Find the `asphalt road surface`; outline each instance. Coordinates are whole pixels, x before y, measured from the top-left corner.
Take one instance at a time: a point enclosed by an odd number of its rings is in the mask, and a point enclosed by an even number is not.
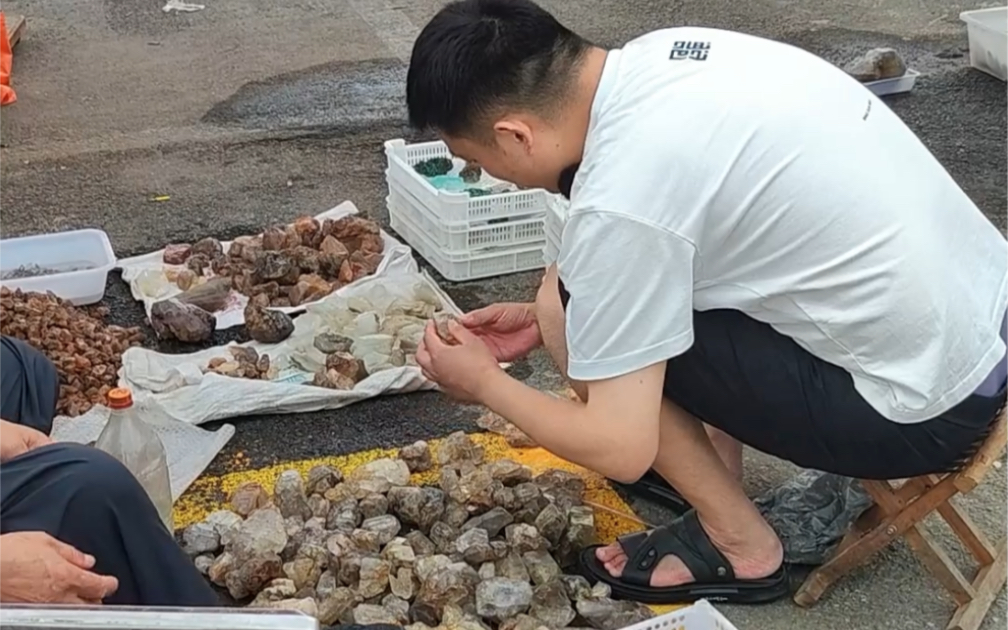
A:
[[[399,137],[418,139],[405,125],[402,82],[412,39],[441,3],[436,0],[296,0],[281,3],[205,0],[206,10],[183,14],[162,12],[160,2],[56,0],[46,3],[6,0],[5,13],[27,15],[29,28],[15,51],[13,82],[19,101],[0,114],[2,237],[87,227],[106,229],[119,258],[210,235],[226,238],[257,231],[270,224],[325,210],[348,198],[386,225],[383,140]],[[730,28],[789,41],[841,65],[872,46],[894,46],[921,75],[914,92],[888,100],[981,208],[1003,230],[1006,205],[1006,84],[970,69],[959,11],[983,5],[974,1],[956,7],[940,0],[757,0],[746,2],[727,0],[547,0],[543,3],[574,29],[602,44],[615,45],[656,26],[684,24]],[[236,419],[237,434],[208,473],[222,474],[239,452],[252,467],[403,444],[473,427],[476,410],[451,404],[437,394],[416,394],[362,403],[338,412]],[[903,545],[897,545],[842,583],[815,608],[803,612],[788,601],[757,608],[724,607],[724,612],[740,630],[888,628],[894,630],[944,628],[952,602]],[[442,283],[461,308],[532,297],[539,277],[524,274],[462,284]],[[1005,478],[998,472],[962,503],[991,536],[1005,532]],[[755,494],[794,473],[790,466],[750,452],[748,487]],[[106,293],[117,323],[140,324],[144,315],[114,273]],[[556,372],[541,355],[513,367],[515,374],[540,387],[559,387]],[[983,628],[1003,628],[1007,618],[1003,590]],[[634,505],[649,521],[658,523],[665,515],[647,505]],[[215,344],[241,336],[234,332],[217,336]],[[167,202],[151,202],[155,195],[170,195]],[[914,182],[893,180],[892,186],[914,186]]]

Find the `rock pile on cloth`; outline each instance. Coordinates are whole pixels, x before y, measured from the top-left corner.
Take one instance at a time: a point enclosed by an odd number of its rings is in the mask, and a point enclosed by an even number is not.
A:
[[[583,504],[584,481],[574,474],[552,469],[534,477],[530,469],[507,459],[484,463],[482,449],[461,432],[444,439],[435,454],[422,442],[402,449],[398,458],[373,461],[352,471],[345,479],[338,469],[317,465],[304,479],[296,469],[281,472],[271,493],[255,482],[245,483],[233,492],[228,510],[221,510],[182,531],[182,544],[202,572],[238,600],[250,601],[252,607],[299,610],[318,618],[321,624],[394,624],[411,629],[524,630],[589,626],[602,630],[615,630],[652,617],[650,609],[640,604],[613,600],[606,585],[591,586],[583,577],[565,574],[581,549],[595,541],[593,510]],[[410,486],[411,473],[430,469],[436,461],[441,466],[438,487]]]

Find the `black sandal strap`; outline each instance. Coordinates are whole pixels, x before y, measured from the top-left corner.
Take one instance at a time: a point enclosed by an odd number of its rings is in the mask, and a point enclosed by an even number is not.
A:
[[[711,584],[729,582],[735,579],[734,572],[727,558],[714,547],[700,523],[695,510],[691,510],[667,526],[656,528],[642,540],[630,540],[634,552],[627,551],[628,559],[621,576],[621,580],[640,586],[650,586],[651,577],[660,560],[666,556],[672,555],[679,558],[690,571],[697,583]]]

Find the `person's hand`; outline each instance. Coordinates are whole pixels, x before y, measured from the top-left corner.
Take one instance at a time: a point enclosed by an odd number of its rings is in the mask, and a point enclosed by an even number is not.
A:
[[[102,599],[114,593],[119,586],[116,577],[98,575],[91,571],[96,559],[42,532],[13,532],[0,535],[0,603],[101,604]]]
[[[467,313],[460,318],[460,322],[474,335],[484,342],[498,362],[509,362],[521,359],[543,343],[542,337],[536,319],[534,304],[528,303],[498,303]]]
[[[51,444],[52,440],[44,434],[34,429],[4,420],[0,420],[0,462],[4,462],[39,447]]]
[[[426,378],[438,384],[445,393],[458,400],[471,403],[480,403],[479,391],[488,375],[502,371],[497,360],[486,343],[472,333],[461,324],[453,320],[448,322],[448,328],[453,338],[452,343],[446,343],[439,335],[433,322],[428,323],[422,340],[416,353],[416,359]]]

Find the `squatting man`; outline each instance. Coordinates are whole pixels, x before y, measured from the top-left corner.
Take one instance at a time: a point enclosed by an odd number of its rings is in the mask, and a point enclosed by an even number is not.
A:
[[[457,343],[445,343],[430,325],[416,357],[424,372],[453,397],[486,405],[559,456],[636,487],[664,487],[688,509],[670,524],[582,554],[583,568],[625,597],[654,603],[685,601],[714,594],[733,602],[761,602],[784,596],[788,588],[779,539],[747,498],[740,485],[742,444],[806,467],[852,477],[892,479],[953,470],[982,443],[1005,400],[1005,316],[1008,299],[1008,244],[913,133],[881,100],[833,65],[798,48],[738,33],[691,27],[654,31],[611,51],[592,45],[528,0],[463,0],[448,4],[426,25],[415,44],[406,81],[410,123],[437,132],[454,154],[518,185],[563,192],[571,201],[557,264],[546,272],[534,304],[497,304],[469,313],[450,329]],[[581,402],[558,399],[522,384],[499,368],[542,345],[568,377]]]

